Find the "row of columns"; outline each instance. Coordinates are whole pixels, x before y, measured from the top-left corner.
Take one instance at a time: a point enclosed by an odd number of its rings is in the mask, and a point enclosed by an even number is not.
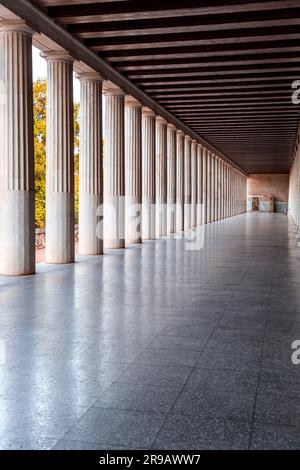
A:
[[[300,224],[300,128],[299,128],[295,144],[293,157],[293,161],[291,167],[289,178],[289,201],[288,214],[292,222],[296,224],[296,229],[299,230]]]
[[[79,254],[101,255],[104,246],[110,248],[124,248],[126,243],[138,243],[180,231],[193,229],[202,224],[219,220],[246,211],[246,178],[230,164],[153,112],[112,84],[103,81],[98,72],[90,72],[77,74],[81,84],[80,113],[79,204]],[[0,233],[0,274],[29,274],[35,272],[34,195],[34,179],[31,48],[33,31],[21,22],[6,22],[0,26],[0,71],[1,77],[0,146],[0,214],[2,225]],[[46,157],[46,263],[69,263],[74,261],[74,194],[73,69],[73,59],[66,51],[47,51],[42,54],[47,62],[47,134]],[[102,93],[105,98],[104,126],[102,124]],[[102,127],[104,127],[104,155],[103,150]]]

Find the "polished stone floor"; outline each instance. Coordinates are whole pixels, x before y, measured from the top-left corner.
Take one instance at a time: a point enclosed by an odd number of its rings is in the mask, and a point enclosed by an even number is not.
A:
[[[6,360],[0,366],[0,448],[7,449],[116,449],[191,449],[300,448],[300,367],[291,363],[291,343],[300,337],[300,251],[293,231],[284,215],[254,213],[239,216],[206,226],[203,249],[187,250],[189,242],[181,239],[159,240],[107,253],[103,257],[79,258],[75,265],[63,266],[39,265],[37,275],[24,278],[0,278],[0,343],[6,347]]]

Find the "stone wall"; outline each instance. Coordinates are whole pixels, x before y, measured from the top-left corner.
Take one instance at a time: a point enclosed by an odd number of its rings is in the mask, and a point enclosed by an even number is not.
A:
[[[286,212],[288,207],[289,176],[288,174],[252,174],[248,176],[247,185],[247,190],[248,196],[263,196],[272,195],[274,200],[274,212]]]

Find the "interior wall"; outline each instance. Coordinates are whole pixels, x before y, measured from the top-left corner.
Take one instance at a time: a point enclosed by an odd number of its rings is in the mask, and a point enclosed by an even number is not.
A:
[[[253,196],[260,195],[265,196],[272,195],[274,199],[274,210],[277,212],[286,212],[288,207],[289,181],[289,174],[252,174],[248,176],[247,185],[247,190],[248,196],[252,195]]]

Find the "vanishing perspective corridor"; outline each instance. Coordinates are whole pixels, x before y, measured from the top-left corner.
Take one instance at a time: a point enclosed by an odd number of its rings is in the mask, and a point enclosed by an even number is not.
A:
[[[137,449],[195,449],[300,448],[300,367],[292,364],[292,342],[300,338],[300,256],[294,232],[285,215],[272,213],[248,213],[204,226],[204,247],[199,250],[187,250],[188,241],[181,239],[160,239],[129,247],[125,250],[106,250],[105,255],[97,257],[79,257],[76,265],[38,265],[38,275],[18,278],[1,277],[0,298],[0,318],[1,338],[6,343],[7,362],[0,366],[0,448],[69,449]]]

